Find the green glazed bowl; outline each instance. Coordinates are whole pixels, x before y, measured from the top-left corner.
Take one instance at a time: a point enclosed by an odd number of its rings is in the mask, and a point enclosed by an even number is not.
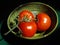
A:
[[[39,2],[31,2],[29,3],[23,4],[18,7],[14,10],[13,10],[9,16],[7,21],[7,25],[9,29],[9,32],[7,34],[10,32],[11,32],[18,37],[28,39],[40,39],[48,36],[53,33],[56,29],[58,24],[58,16],[55,10],[50,6],[46,4]],[[19,13],[22,11],[24,10],[28,10],[31,11],[34,15],[35,17],[38,13],[43,12],[47,13],[50,17],[52,22],[50,27],[47,31],[43,32],[37,33],[32,37],[31,38],[25,37],[22,36],[20,31],[19,30],[15,31],[15,28],[18,28],[17,24],[18,26],[18,23],[17,18]],[[19,34],[19,35],[18,36],[18,34]]]

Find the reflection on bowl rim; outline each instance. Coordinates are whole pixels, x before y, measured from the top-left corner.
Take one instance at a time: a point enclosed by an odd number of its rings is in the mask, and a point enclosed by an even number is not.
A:
[[[54,11],[56,15],[56,18],[57,18],[56,26],[52,30],[52,31],[39,38],[33,38],[33,39],[40,39],[48,36],[51,34],[55,31],[58,25],[58,15],[54,8],[54,9],[50,6],[48,4],[42,3],[41,2],[30,2],[25,4],[30,4],[31,3],[31,4],[41,4],[44,5],[50,8],[50,9],[52,9],[52,11]],[[22,6],[23,4],[18,6],[16,9],[13,10],[10,15],[20,6]],[[12,31],[12,33],[15,33]],[[29,38],[26,38],[26,39],[29,39]],[[10,18],[10,16],[9,17]],[[8,23],[7,24],[8,25]],[[8,19],[9,20],[9,19]],[[8,22],[8,21],[7,21]],[[9,27],[9,26],[8,26]],[[10,28],[9,28],[10,29]],[[31,38],[30,39],[31,39]]]

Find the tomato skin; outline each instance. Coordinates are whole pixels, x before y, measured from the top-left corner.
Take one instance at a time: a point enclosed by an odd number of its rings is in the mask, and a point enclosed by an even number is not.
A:
[[[33,22],[22,22],[19,24],[19,28],[20,28],[22,32],[22,36],[27,37],[31,37],[36,33],[37,27],[36,23],[32,21]]]
[[[49,28],[51,24],[51,20],[49,16],[47,16],[49,15],[45,13],[41,13],[37,15],[37,19],[38,19],[37,23],[38,31],[45,31]]]
[[[18,19],[19,21],[24,20],[22,19],[26,16],[29,20],[34,20],[34,17],[33,13],[27,10],[23,10],[23,11],[19,13],[19,18]]]

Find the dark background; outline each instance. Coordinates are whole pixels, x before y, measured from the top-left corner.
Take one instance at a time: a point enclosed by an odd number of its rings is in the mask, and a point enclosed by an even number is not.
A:
[[[60,1],[59,0],[0,0],[0,2],[1,4],[0,4],[0,10],[1,12],[0,12],[1,14],[0,14],[0,21],[8,20],[7,19],[9,15],[15,8],[18,7],[19,5],[24,4],[29,2],[41,2],[47,4],[51,6],[58,12],[60,12]],[[21,43],[18,43],[18,41],[14,41],[15,43],[14,45],[16,44],[17,45],[19,44],[21,45],[21,44],[23,45],[23,43],[24,43],[24,45],[26,44],[29,45],[30,44],[30,45],[53,45],[56,44],[56,45],[59,45],[60,43],[59,42],[60,42],[60,31],[59,31],[60,29],[58,25],[58,27],[55,32],[51,35],[43,39],[40,39],[40,40],[34,40],[34,41],[32,41],[30,40],[29,42],[26,42],[26,40],[20,41],[19,42],[21,42]],[[10,44],[12,43],[7,41]],[[12,38],[12,37],[11,37]],[[14,37],[15,38],[15,37]],[[11,41],[11,40],[10,40]],[[23,42],[24,41],[24,42]]]

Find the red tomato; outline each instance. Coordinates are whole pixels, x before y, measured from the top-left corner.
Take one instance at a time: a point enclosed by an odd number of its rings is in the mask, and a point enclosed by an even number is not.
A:
[[[36,33],[37,27],[36,23],[32,21],[33,22],[22,22],[18,25],[22,32],[22,36],[27,37],[31,37]]]
[[[31,20],[29,21],[34,20],[34,15],[32,14],[33,13],[27,10],[23,10],[23,11],[19,13],[19,17],[18,20],[20,21],[27,20]]]
[[[51,20],[49,16],[47,16],[49,15],[45,13],[41,13],[37,15],[37,19],[38,19],[37,23],[38,31],[45,31],[49,28],[51,24]]]

